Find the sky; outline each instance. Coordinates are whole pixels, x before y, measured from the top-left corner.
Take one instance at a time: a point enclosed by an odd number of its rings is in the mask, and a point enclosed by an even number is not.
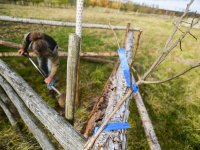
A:
[[[177,11],[181,11],[181,12],[185,10],[186,6],[190,1],[191,0],[130,0],[128,1],[133,2],[137,4],[145,4],[145,5],[157,7],[161,9],[173,10]],[[197,11],[200,15],[200,0],[195,0],[192,5],[191,4],[190,10],[193,12]]]

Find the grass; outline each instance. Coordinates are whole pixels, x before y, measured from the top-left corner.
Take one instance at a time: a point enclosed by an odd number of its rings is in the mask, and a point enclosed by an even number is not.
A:
[[[162,149],[167,150],[195,150],[200,149],[200,92],[200,83],[199,76],[200,70],[197,68],[179,78],[163,84],[155,85],[141,85],[140,91],[155,129],[155,131]],[[138,53],[134,64],[138,70],[139,74],[143,74],[151,65],[161,52],[166,40],[172,29],[172,23],[176,18],[165,17],[150,15],[149,16],[139,15],[132,12],[119,12],[118,10],[97,8],[86,8],[84,11],[84,23],[103,23],[107,24],[110,22],[114,25],[125,25],[130,22],[132,27],[141,27],[143,31]],[[100,64],[81,61],[81,78],[80,82],[81,90],[80,96],[81,100],[81,104],[76,113],[76,120],[75,127],[80,130],[90,111],[96,97],[100,95],[101,91],[113,68],[113,64]],[[164,79],[181,71],[199,60],[200,54],[197,50],[199,49],[200,43],[189,36],[184,39],[182,51],[177,47],[161,65],[151,77],[154,79]],[[74,28],[60,27],[44,25],[35,25],[5,22],[0,21],[0,39],[20,43],[24,33],[32,31],[42,31],[54,37],[63,51],[67,51],[68,39],[68,34],[74,32]],[[54,20],[71,21],[75,21],[75,8],[66,9],[50,8],[8,5],[0,5],[0,15],[8,15],[12,16]],[[55,102],[50,98],[47,90],[42,82],[42,78],[32,66],[25,58],[8,58],[1,58],[5,61],[23,77],[45,100],[49,104],[55,108]],[[117,51],[117,46],[112,30],[91,29],[83,29],[82,51]],[[137,109],[133,99],[130,104],[130,109],[129,122],[133,128],[128,129],[128,141],[129,149],[149,149],[145,136]],[[8,131],[15,135],[11,140],[16,149],[27,149],[26,146],[32,149],[38,149],[37,142],[33,139],[30,141],[23,137],[19,136],[9,124],[5,115],[1,112],[0,127],[0,147],[4,146],[6,142],[9,138]],[[66,58],[61,58],[61,65],[57,76],[58,80],[58,87],[61,91],[65,91],[66,62]],[[116,31],[122,45],[124,38],[124,31]],[[200,33],[199,29],[193,29],[192,33],[200,40]],[[15,49],[6,48],[1,46],[0,51],[12,51]],[[8,145],[5,149],[11,149]],[[27,145],[22,148],[21,144]],[[26,134],[26,131],[19,134]],[[134,33],[136,38],[138,33]]]

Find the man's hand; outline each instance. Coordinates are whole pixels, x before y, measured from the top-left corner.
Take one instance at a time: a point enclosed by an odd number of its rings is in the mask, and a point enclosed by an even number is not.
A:
[[[18,52],[19,55],[23,55],[24,51],[23,49],[19,49]]]
[[[28,56],[28,51],[22,50],[24,49],[19,49],[18,52],[18,54],[22,56],[23,55]]]
[[[49,83],[53,80],[52,79],[49,75],[47,78],[45,78],[44,82],[47,84],[51,84]]]

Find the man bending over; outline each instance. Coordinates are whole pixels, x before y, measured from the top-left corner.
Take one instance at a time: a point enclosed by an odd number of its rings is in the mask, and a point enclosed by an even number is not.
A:
[[[37,56],[37,59],[39,67],[46,75],[46,77],[44,81],[47,85],[48,90],[49,90],[52,97],[55,98],[56,92],[50,87],[55,85],[55,77],[57,70],[59,66],[58,47],[57,43],[56,42],[53,38],[46,34],[39,32],[31,32],[33,33],[28,33],[24,35],[24,39],[22,48],[17,52],[21,55],[27,55],[29,51],[33,51]]]

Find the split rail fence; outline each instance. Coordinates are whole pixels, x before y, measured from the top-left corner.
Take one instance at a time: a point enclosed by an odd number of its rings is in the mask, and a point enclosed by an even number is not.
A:
[[[46,104],[42,99],[18,74],[8,67],[6,63],[0,60],[0,83],[2,88],[0,88],[0,105],[8,117],[12,125],[14,125],[16,121],[11,111],[7,105],[9,103],[13,103],[21,117],[40,145],[44,149],[55,149],[55,148],[43,130],[36,122],[39,120],[43,125],[61,145],[64,149],[75,150],[79,150],[83,149],[86,142],[86,139],[74,129],[72,125],[68,122],[53,109]],[[111,75],[106,84],[101,96],[95,105],[93,110],[90,115],[83,135],[88,138],[95,127],[95,121],[101,118],[104,120],[107,116],[115,107],[114,107],[118,102],[128,91],[122,69],[121,69],[119,61],[118,61]],[[126,130],[115,130],[117,131],[102,132],[93,145],[93,149],[127,149],[126,136]],[[149,145],[152,150],[157,150],[161,149],[159,144],[150,119],[140,94],[138,91],[134,96],[147,139]],[[134,31],[142,31],[138,28],[130,28],[118,26],[111,26],[115,30],[126,30],[126,41],[125,45],[126,53],[129,64],[132,62],[133,46],[134,37],[133,34]],[[75,23],[69,23],[54,21],[40,20],[20,18],[5,16],[0,16],[0,20],[5,21],[12,21],[26,23],[71,26],[75,26]],[[130,96],[111,119],[110,122],[127,122],[129,114],[129,102],[131,98]],[[81,25],[86,28],[93,28],[110,29],[110,26],[106,25],[85,24]],[[8,56],[8,53],[1,53],[1,56]],[[89,55],[89,53],[79,53],[83,56]],[[117,56],[117,53],[111,53],[107,55]],[[0,45],[6,45],[4,41],[0,41]],[[20,45],[17,44],[12,47],[18,48]],[[101,106],[105,101],[106,105]],[[134,82],[134,78],[132,75],[132,79]],[[64,53],[65,57],[68,54]],[[12,55],[16,55],[14,52]],[[106,56],[103,53],[102,56]]]

